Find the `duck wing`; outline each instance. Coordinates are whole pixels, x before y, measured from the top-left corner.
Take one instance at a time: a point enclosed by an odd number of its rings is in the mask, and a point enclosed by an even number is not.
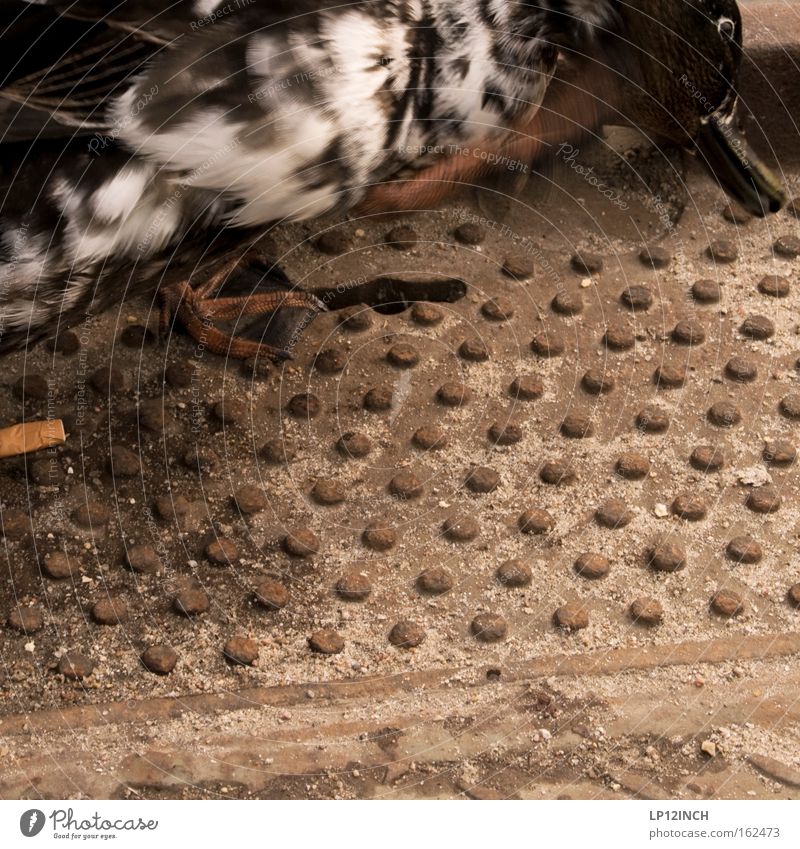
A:
[[[112,4],[89,0],[69,3],[16,0],[0,2],[0,27],[4,48],[0,61],[0,142],[18,142],[112,131],[105,113],[105,102],[115,94],[160,51],[169,49],[184,35],[190,21],[195,19],[189,0],[180,0],[168,6],[149,0],[126,0]]]

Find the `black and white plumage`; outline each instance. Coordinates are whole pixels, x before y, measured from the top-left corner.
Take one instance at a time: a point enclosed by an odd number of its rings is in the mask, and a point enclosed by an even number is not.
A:
[[[121,268],[139,267],[210,228],[258,226],[352,208],[375,186],[438,146],[487,144],[536,114],[564,52],[580,57],[591,53],[612,36],[627,44],[649,31],[645,20],[656,20],[654,46],[674,44],[656,28],[683,29],[668,13],[688,8],[698,19],[685,24],[696,33],[697,20],[709,23],[708,36],[716,38],[715,20],[730,17],[738,31],[726,38],[736,47],[742,24],[734,0],[646,0],[641,20],[634,21],[617,0],[381,0],[344,4],[330,0],[247,0],[176,2],[164,14],[152,0],[119,3],[112,12],[97,12],[95,2],[65,4],[65,18],[20,2],[3,23],[10,32],[30,13],[50,15],[48,28],[69,24],[82,63],[57,55],[44,73],[30,72],[30,52],[9,60],[0,94],[0,113],[8,137],[18,142],[5,177],[0,215],[0,352],[54,333],[93,303],[96,310],[124,297],[126,282],[115,273]],[[727,66],[710,70],[700,58],[694,76],[715,104],[722,104],[734,82],[733,48]],[[659,87],[658,72],[648,82],[648,45],[633,44],[621,67],[639,92]],[[659,113],[644,91],[644,112]],[[663,92],[655,98],[671,109]],[[692,62],[688,49],[680,61]]]

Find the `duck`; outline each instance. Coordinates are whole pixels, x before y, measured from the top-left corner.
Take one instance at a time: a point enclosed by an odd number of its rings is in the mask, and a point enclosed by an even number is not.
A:
[[[680,145],[695,154],[726,192],[754,215],[774,214],[786,201],[780,182],[747,145],[737,121],[739,72],[743,43],[742,18],[736,0],[374,0],[344,4],[331,0],[177,0],[166,9],[154,0],[120,1],[111,11],[92,0],[13,0],[3,5],[0,21],[10,48],[0,62],[0,143],[3,165],[0,207],[0,353],[25,348],[135,294],[158,293],[163,328],[179,324],[208,350],[231,357],[290,358],[286,349],[224,332],[217,323],[294,308],[314,315],[325,307],[313,294],[294,286],[259,246],[259,236],[282,224],[334,213],[369,215],[433,208],[459,187],[473,182],[510,158],[531,162],[552,146],[613,123],[635,126],[656,142]],[[256,268],[258,283],[238,298],[222,294],[231,280]],[[200,285],[192,284],[210,262],[212,271]]]

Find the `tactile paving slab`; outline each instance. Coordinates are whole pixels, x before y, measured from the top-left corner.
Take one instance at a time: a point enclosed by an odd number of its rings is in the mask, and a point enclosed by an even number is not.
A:
[[[634,146],[623,156],[656,187],[625,186],[634,207],[624,210],[566,168],[559,192],[542,203],[538,180],[499,213],[492,197],[465,196],[439,212],[291,226],[269,236],[277,259],[297,286],[330,293],[330,308],[299,335],[286,365],[225,361],[180,335],[159,340],[153,303],[132,300],[61,335],[55,345],[5,359],[1,420],[62,417],[69,431],[66,446],[0,465],[3,553],[0,711],[9,734],[80,715],[79,728],[104,724],[103,716],[163,697],[175,704],[148,721],[164,721],[203,694],[230,694],[250,688],[297,686],[300,701],[324,683],[372,681],[359,691],[379,726],[386,682],[401,674],[448,684],[599,674],[606,708],[636,699],[629,674],[649,669],[665,692],[705,685],[702,662],[728,663],[740,679],[769,658],[792,654],[800,627],[797,441],[800,407],[797,276],[800,230],[794,207],[767,221],[751,220],[725,205],[713,187],[690,175],[689,190],[669,164]],[[587,150],[584,157],[623,185],[626,178],[603,155]],[[547,741],[548,687],[531,701]],[[777,736],[769,744],[782,761],[797,764],[797,754]],[[625,787],[604,772],[588,776],[573,764],[575,776]],[[407,302],[395,293],[422,291],[433,300]],[[404,688],[403,705],[413,714],[414,686]],[[488,712],[494,696],[481,690],[480,705]],[[72,704],[90,712],[62,714]]]

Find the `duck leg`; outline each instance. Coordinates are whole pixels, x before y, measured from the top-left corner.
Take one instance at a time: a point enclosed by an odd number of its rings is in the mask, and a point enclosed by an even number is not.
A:
[[[162,333],[168,331],[173,322],[179,323],[196,342],[212,353],[238,359],[263,356],[275,361],[292,359],[288,351],[261,342],[230,334],[215,326],[215,321],[236,321],[245,318],[272,314],[282,308],[304,309],[316,313],[327,309],[319,299],[311,293],[300,291],[273,291],[234,297],[213,297],[233,272],[242,267],[264,262],[264,258],[256,251],[251,251],[242,258],[238,257],[223,261],[218,269],[203,283],[195,289],[185,280],[160,288]]]

